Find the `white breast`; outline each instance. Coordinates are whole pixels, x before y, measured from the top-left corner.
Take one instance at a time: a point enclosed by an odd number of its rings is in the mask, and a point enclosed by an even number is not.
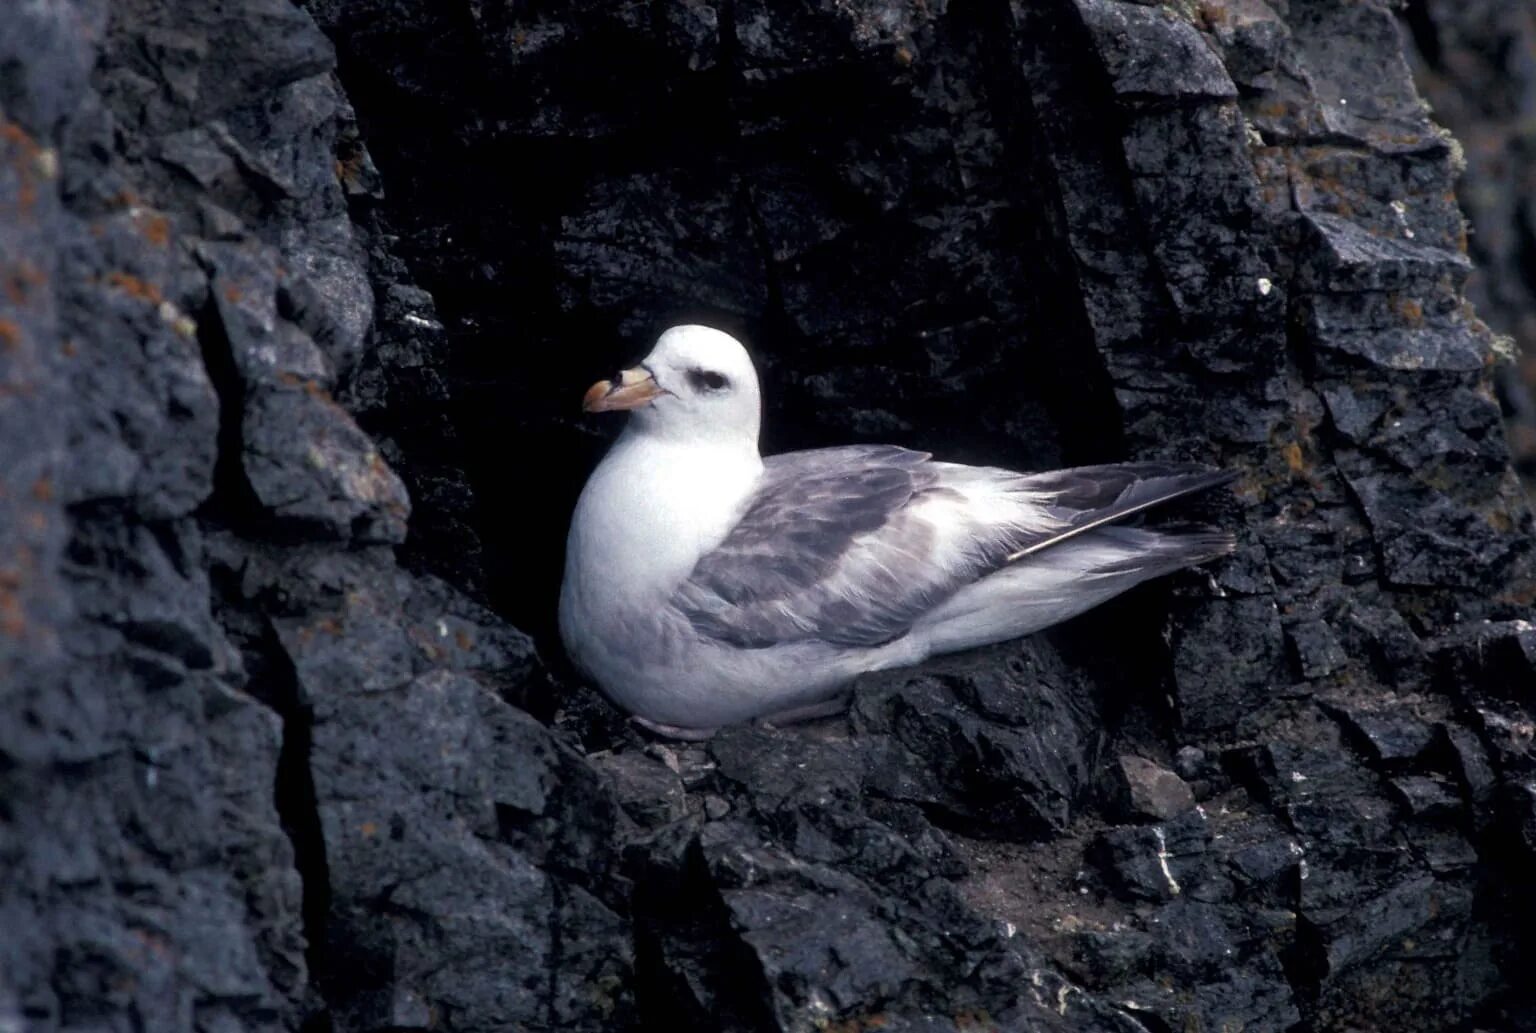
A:
[[[591,476],[580,497],[569,531],[560,612],[561,632],[574,658],[582,664],[587,639],[602,638],[607,628],[660,607],[705,553],[717,546],[736,523],[761,474],[762,464],[754,449],[749,452],[738,446],[674,442],[626,432]]]

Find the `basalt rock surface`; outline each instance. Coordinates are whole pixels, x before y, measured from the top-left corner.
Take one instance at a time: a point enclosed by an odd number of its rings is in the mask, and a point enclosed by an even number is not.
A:
[[[1509,420],[1513,456],[1529,487],[1536,474],[1536,188],[1536,10],[1528,4],[1410,0],[1401,10],[1415,76],[1437,122],[1456,133],[1466,166],[1458,185],[1458,197],[1469,223],[1468,251],[1476,266],[1466,285],[1466,295],[1493,329],[1508,337],[1518,358],[1497,370],[1496,383]]]
[[[521,5],[495,0],[41,0],[8,10],[0,43],[0,927],[0,1030],[1283,1030],[1531,1028],[1536,830],[1536,530],[1511,464],[1492,383],[1501,357],[1464,293],[1472,267],[1455,193],[1459,149],[1425,114],[1388,4],[1324,0],[718,3]],[[577,417],[580,390],[679,319],[706,319],[744,335],[762,359],[770,449],[887,439],[964,460],[1035,468],[1136,457],[1205,460],[1242,476],[1188,515],[1238,531],[1236,556],[1137,591],[1046,635],[860,680],[848,716],[796,728],[731,728],[705,744],[650,741],[566,670],[552,624],[564,526],[581,483],[614,428]]]

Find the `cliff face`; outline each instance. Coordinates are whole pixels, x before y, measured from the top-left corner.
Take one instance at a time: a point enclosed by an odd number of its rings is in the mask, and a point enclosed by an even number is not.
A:
[[[1500,349],[1463,298],[1470,265],[1454,192],[1459,149],[1424,113],[1385,3],[1263,0],[1155,6],[1120,1],[526,4],[426,0],[41,0],[9,11],[0,44],[0,926],[0,1030],[440,1029],[1427,1030],[1527,1022],[1536,912],[1524,882],[1536,855],[1536,642],[1531,518],[1510,464],[1492,384]],[[1146,589],[1045,636],[866,680],[848,718],[793,729],[739,728],[696,746],[649,743],[565,671],[552,630],[565,520],[610,428],[576,418],[579,392],[670,323],[696,317],[741,333],[762,357],[770,449],[880,439],[1021,469],[1140,456],[1201,459],[1243,474],[1202,516],[1240,531],[1236,558]]]
[[[1514,340],[1521,361],[1499,367],[1495,381],[1508,416],[1515,463],[1528,482],[1536,471],[1536,206],[1536,125],[1531,116],[1536,110],[1536,7],[1487,1],[1452,3],[1445,0],[1410,0],[1402,9],[1415,75],[1437,121],[1454,132],[1464,149],[1466,168],[1458,183],[1458,196],[1471,230],[1467,249],[1476,266],[1466,285],[1466,295],[1490,326]]]

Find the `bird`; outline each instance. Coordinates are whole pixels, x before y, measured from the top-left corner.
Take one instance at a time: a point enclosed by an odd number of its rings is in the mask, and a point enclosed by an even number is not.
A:
[[[591,386],[582,402],[587,413],[628,413],[625,427],[583,486],[569,526],[558,614],[560,638],[575,667],[639,725],[664,737],[703,740],[728,725],[754,721],[777,725],[833,714],[846,707],[849,682],[864,672],[916,665],[929,657],[1014,639],[1074,617],[1141,582],[1233,552],[1234,536],[1211,529],[1171,534],[1122,523],[1151,507],[1226,484],[1234,474],[1188,463],[1129,462],[1032,473],[938,461],[931,454],[893,445],[853,444],[761,456],[762,404],[759,377],[746,347],[721,329],[684,324],[665,330],[639,365]]]

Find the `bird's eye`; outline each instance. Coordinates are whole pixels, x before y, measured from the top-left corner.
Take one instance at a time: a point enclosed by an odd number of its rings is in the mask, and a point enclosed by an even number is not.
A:
[[[687,377],[691,386],[697,390],[717,391],[726,387],[729,382],[725,376],[717,372],[695,368],[687,371]]]

